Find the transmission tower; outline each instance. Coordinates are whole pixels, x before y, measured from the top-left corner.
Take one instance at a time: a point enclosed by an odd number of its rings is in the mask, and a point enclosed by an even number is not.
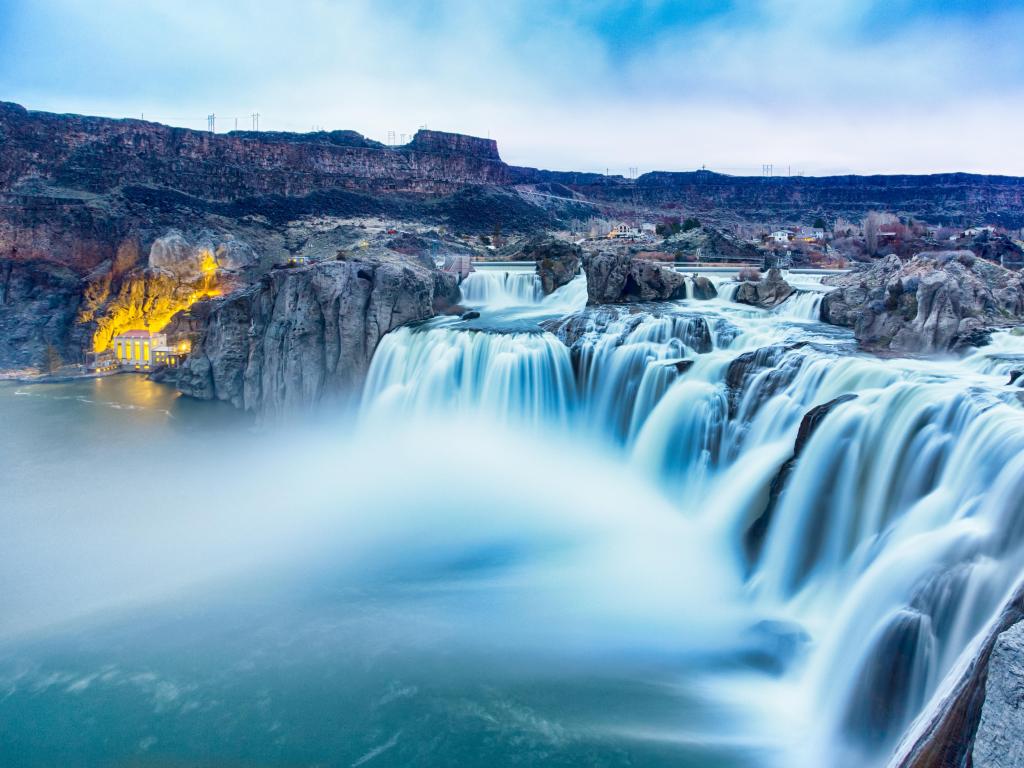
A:
[[[259,131],[259,121],[260,115],[257,111],[251,114],[252,124],[252,129],[255,133]]]
[[[208,129],[211,133],[215,132],[215,114],[210,113],[207,118],[208,122]]]

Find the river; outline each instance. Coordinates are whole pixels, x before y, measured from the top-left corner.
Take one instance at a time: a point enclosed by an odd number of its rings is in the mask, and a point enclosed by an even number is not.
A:
[[[58,385],[0,383],[0,450],[5,478],[0,517],[0,750],[4,765],[458,766],[880,766],[1014,586],[1024,564],[1024,419],[1019,388],[1006,383],[1024,359],[1023,340],[1006,332],[963,360],[880,360],[858,353],[849,333],[817,322],[822,287],[810,278],[793,277],[804,291],[771,313],[733,304],[728,279],[718,276],[719,299],[588,311],[583,277],[545,298],[531,273],[494,269],[475,272],[463,285],[464,303],[481,313],[475,319],[439,318],[388,334],[376,352],[358,411],[322,414],[316,423],[259,429],[226,406],[194,402],[132,374]],[[828,403],[824,417],[780,477],[806,413]]]

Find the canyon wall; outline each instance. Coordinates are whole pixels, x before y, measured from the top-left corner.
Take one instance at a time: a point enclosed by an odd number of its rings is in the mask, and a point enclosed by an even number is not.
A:
[[[179,390],[197,398],[222,400],[269,418],[304,410],[326,399],[345,398],[358,391],[380,339],[391,330],[409,322],[425,319],[458,300],[456,276],[393,255],[368,255],[295,268],[273,270],[249,288],[222,299],[204,303],[201,310],[201,334],[177,379]]]

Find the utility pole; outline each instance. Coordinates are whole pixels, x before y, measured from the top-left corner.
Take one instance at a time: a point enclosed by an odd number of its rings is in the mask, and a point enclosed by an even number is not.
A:
[[[255,133],[259,131],[259,121],[260,115],[257,111],[251,114],[252,124],[252,129]]]
[[[387,139],[386,143],[390,146],[394,146],[396,142],[395,139],[396,135],[394,130],[389,130],[387,133]]]
[[[215,114],[209,114],[207,119],[208,121],[208,128],[209,132],[214,133],[215,131]]]

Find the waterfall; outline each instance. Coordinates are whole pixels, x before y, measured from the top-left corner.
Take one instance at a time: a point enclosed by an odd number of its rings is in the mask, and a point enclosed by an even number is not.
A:
[[[810,290],[799,290],[773,310],[778,314],[806,321],[816,321],[820,319],[821,313],[821,305],[824,293]]]
[[[790,755],[796,765],[878,766],[1015,582],[1024,562],[1024,415],[1005,379],[1024,367],[1024,339],[1006,332],[961,361],[883,361],[856,354],[849,334],[818,324],[823,291],[815,278],[799,276],[800,291],[769,314],[730,303],[729,282],[720,283],[720,300],[618,308],[584,308],[579,295],[547,312],[563,316],[532,333],[475,332],[448,325],[404,329],[386,337],[374,359],[366,395],[372,403],[396,403],[407,409],[480,408],[509,420],[536,424],[551,420],[593,432],[671,497],[682,515],[705,520],[727,541],[737,578],[746,579],[750,614],[792,623],[813,637],[812,648],[773,684],[797,691],[806,738],[795,739]],[[465,298],[487,307],[542,304],[532,273],[475,273],[464,285]],[[821,414],[794,459],[796,436],[813,408]]]
[[[462,301],[469,306],[482,305],[492,307],[525,306],[539,303],[543,297],[539,278],[533,270],[518,269],[514,270],[499,270],[484,268],[470,273],[461,283]]]

